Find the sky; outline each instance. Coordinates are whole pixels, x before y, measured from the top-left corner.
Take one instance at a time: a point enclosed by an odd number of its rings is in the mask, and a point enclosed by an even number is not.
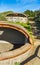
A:
[[[23,12],[27,10],[34,10],[32,11],[39,9],[40,9],[40,0],[0,0],[0,12],[8,11],[19,12]]]

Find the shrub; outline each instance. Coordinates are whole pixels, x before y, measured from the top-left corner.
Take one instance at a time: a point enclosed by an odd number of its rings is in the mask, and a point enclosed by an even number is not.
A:
[[[13,22],[9,21],[9,23],[7,20],[7,23],[13,24],[17,24],[22,26],[27,29],[30,34],[32,34],[31,26],[29,22],[29,21],[26,23],[24,23],[20,22],[22,23],[18,22]]]
[[[35,21],[38,22],[40,22],[40,11],[36,14]],[[39,23],[39,24],[40,24],[40,23]]]
[[[40,30],[40,11],[36,14],[35,21],[37,28],[38,29]]]

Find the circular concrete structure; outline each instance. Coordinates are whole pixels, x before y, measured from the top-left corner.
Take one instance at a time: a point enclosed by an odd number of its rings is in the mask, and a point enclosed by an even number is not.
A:
[[[33,48],[32,44],[32,40],[29,35],[26,29],[21,26],[13,24],[1,23],[0,24],[0,40],[2,40],[3,42],[3,40],[7,42],[12,44],[13,45],[12,48],[10,46],[9,50],[8,49],[5,53],[5,51],[2,53],[0,53],[0,65],[4,64],[3,65],[5,64],[6,65],[6,64],[9,65],[10,65],[10,61],[11,63],[11,65],[14,65],[15,62],[20,62],[20,63],[29,57],[32,50],[32,46]],[[5,30],[5,35],[4,33]],[[15,46],[16,44],[16,48]],[[10,32],[9,33],[9,31],[10,31]],[[12,31],[12,32],[11,33],[11,31]],[[7,33],[6,34],[6,32],[7,32]],[[13,47],[14,47],[14,48],[13,49]],[[10,49],[11,48],[11,51]]]

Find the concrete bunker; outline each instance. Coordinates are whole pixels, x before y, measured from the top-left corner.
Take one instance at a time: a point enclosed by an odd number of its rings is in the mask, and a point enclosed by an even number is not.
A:
[[[23,55],[28,52],[28,51],[32,49],[32,41],[27,31],[22,27],[18,25],[12,24],[5,24],[7,23],[3,24],[5,23],[0,23],[0,38],[1,44],[4,40],[7,44],[8,43],[13,45],[10,50],[9,48],[5,53],[5,51],[1,53],[0,54],[0,60],[11,59],[15,60],[16,57],[16,61],[18,59],[20,58],[20,55],[21,55],[22,59],[23,57]],[[20,59],[21,61],[20,62],[24,60],[25,59],[22,60]],[[2,55],[1,56],[1,54],[2,54]],[[26,57],[27,59],[27,56]],[[19,61],[19,60],[18,60],[18,61]]]

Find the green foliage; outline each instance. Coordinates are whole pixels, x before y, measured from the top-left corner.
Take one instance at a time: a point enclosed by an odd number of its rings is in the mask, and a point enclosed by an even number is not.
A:
[[[38,11],[26,10],[26,11],[24,11],[24,14],[26,14],[28,17],[29,20],[33,20],[35,16],[39,16],[39,17],[37,18],[40,21],[40,15],[38,13],[40,12],[40,10],[37,10]],[[6,12],[2,12],[2,13],[0,13],[0,20],[2,20],[5,21],[7,19],[5,18],[7,14],[8,15],[8,14],[13,14],[13,11],[6,11]],[[38,15],[37,15],[38,14]]]
[[[36,22],[40,22],[40,10],[39,10],[36,15],[35,20]]]
[[[1,15],[5,16],[9,14],[12,14],[14,12],[12,11],[5,11],[7,12],[0,13]]]
[[[40,10],[39,10],[36,15],[35,18],[35,22],[38,30],[40,30]]]
[[[26,23],[24,23],[20,22],[22,23],[18,22],[14,22],[10,21],[12,22],[8,21],[6,22],[12,24],[17,24],[22,26],[27,29],[30,34],[32,34],[31,26],[29,22],[29,21]]]
[[[0,14],[0,21],[6,21],[6,18],[4,16]]]
[[[12,14],[14,12],[10,11],[8,11],[6,12],[0,13],[0,21],[6,21],[6,15],[8,14]]]
[[[40,10],[30,11],[32,10],[26,10],[25,12],[24,10],[24,14],[25,14],[32,18],[33,17],[35,17],[40,11]]]
[[[15,62],[15,65],[20,65],[20,63],[19,62]]]
[[[31,27],[29,23],[28,21],[28,23],[24,23],[16,22],[16,24],[18,24],[22,26],[28,30],[29,31],[31,31]]]
[[[30,17],[34,17],[35,16],[35,12],[30,10],[26,10],[25,12],[24,10],[24,14],[28,15]]]

